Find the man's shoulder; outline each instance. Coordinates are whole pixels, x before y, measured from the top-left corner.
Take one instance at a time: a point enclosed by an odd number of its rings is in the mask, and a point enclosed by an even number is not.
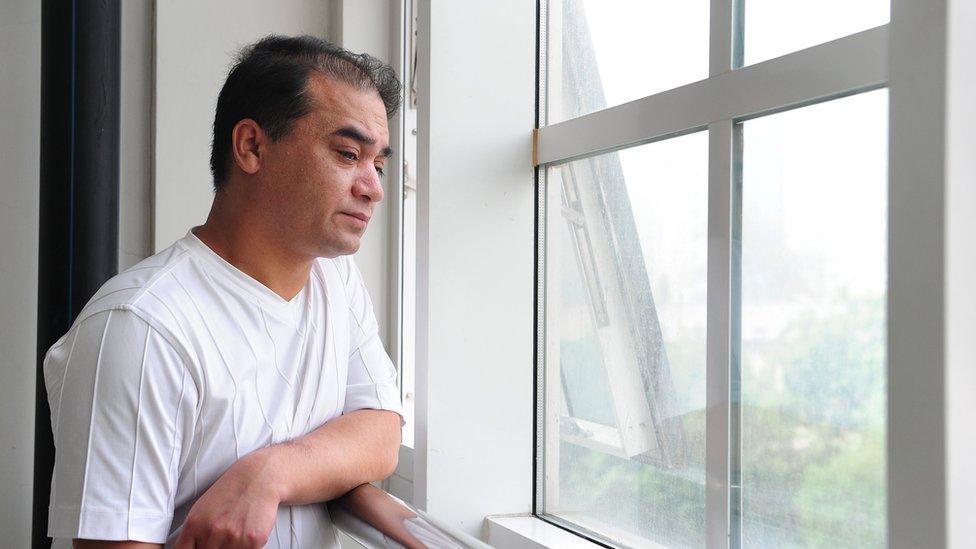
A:
[[[174,284],[172,278],[168,276],[178,269],[185,268],[188,251],[177,243],[119,273],[104,283],[75,318],[70,328],[49,350],[45,363],[50,359],[57,363],[58,357],[56,351],[66,341],[76,338],[101,337],[98,326],[105,327],[107,322],[106,318],[111,318],[112,326],[120,330],[123,325],[135,330],[142,326],[147,325],[175,347],[179,347],[174,337],[179,331],[171,315],[161,314],[158,297]],[[158,298],[145,299],[150,292]],[[68,356],[63,356],[61,361],[66,361]]]
[[[177,243],[145,259],[112,277],[101,286],[78,315],[78,321],[98,313],[110,310],[126,309],[137,313],[141,316],[153,316],[155,300],[146,298],[150,294],[158,296],[173,290],[174,279],[185,266],[190,252]]]

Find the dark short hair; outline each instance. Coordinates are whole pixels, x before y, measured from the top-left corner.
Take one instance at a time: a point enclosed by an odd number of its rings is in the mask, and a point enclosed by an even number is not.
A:
[[[213,128],[213,138],[210,162],[215,190],[219,191],[229,175],[232,128],[242,119],[251,118],[275,141],[289,134],[295,121],[309,113],[314,105],[305,87],[312,71],[317,71],[329,77],[364,90],[375,90],[383,102],[388,117],[392,117],[401,103],[401,85],[393,68],[366,54],[355,54],[322,39],[308,35],[293,37],[271,35],[240,50],[218,97]]]

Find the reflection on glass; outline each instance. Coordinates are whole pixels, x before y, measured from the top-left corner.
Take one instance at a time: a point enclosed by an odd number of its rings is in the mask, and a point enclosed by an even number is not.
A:
[[[549,168],[547,176],[546,303],[546,404],[544,513],[570,522],[628,546],[646,545],[648,541],[676,546],[701,545],[704,541],[704,451],[707,219],[707,134],[702,132]]]
[[[548,45],[547,95],[548,124],[552,124],[700,80],[708,77],[709,0],[683,0],[679,2],[656,0],[551,0],[547,3]]]
[[[741,514],[743,547],[883,547],[885,542],[885,363],[887,94],[880,90],[745,122],[742,128],[743,152],[741,198]]]
[[[820,0],[816,2],[791,0],[740,0],[744,5],[744,56],[746,65],[752,64],[790,53],[888,23],[889,18],[890,0]]]

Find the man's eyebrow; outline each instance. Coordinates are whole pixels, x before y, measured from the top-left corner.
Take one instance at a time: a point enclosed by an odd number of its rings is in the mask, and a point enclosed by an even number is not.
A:
[[[333,135],[341,137],[349,138],[366,145],[374,145],[376,140],[367,136],[353,126],[344,126],[333,132]],[[380,152],[380,156],[388,157],[392,155],[392,148],[388,145]]]

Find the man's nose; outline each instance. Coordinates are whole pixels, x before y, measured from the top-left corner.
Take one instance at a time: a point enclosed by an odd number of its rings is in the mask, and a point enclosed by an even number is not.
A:
[[[370,166],[362,170],[357,178],[357,182],[354,191],[357,196],[364,197],[373,202],[380,202],[384,196],[384,190],[382,185],[382,181],[379,174],[373,166]]]

